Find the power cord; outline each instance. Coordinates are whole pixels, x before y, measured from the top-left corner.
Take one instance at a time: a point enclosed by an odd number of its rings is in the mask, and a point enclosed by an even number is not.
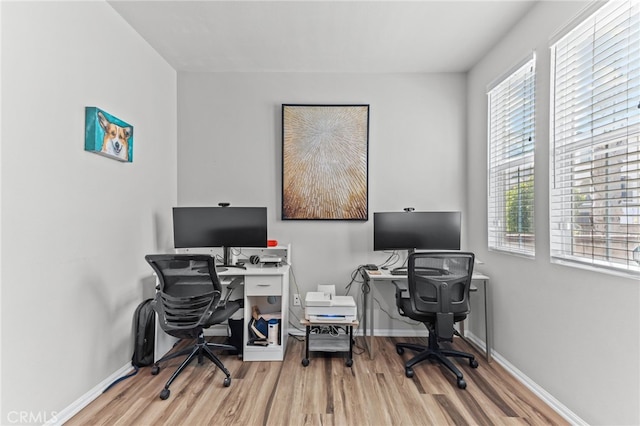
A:
[[[400,259],[400,257],[399,253],[395,250],[393,250],[390,254],[388,258],[381,264],[378,266],[381,268],[387,268],[392,266],[396,264]]]
[[[292,265],[290,265],[289,270],[289,271],[291,278],[291,282],[293,282],[296,292],[295,294],[299,294],[300,295],[301,293],[298,286],[296,277],[295,276],[294,269]],[[304,302],[301,298],[300,300],[301,304],[299,308],[304,309]]]
[[[364,278],[364,273],[365,275],[364,269],[365,265],[360,265],[353,271],[352,272],[350,277],[351,279],[350,281],[345,287],[346,292],[345,295],[349,295],[349,293],[353,284],[356,283],[362,284],[366,282]],[[362,280],[358,280],[358,272],[362,278]]]
[[[301,320],[294,311],[292,306],[290,304],[289,309],[290,317],[289,321],[289,325],[301,332],[306,333],[306,329],[305,331],[300,325]],[[290,265],[289,270],[290,277],[296,291],[296,294],[300,294],[300,292],[295,275],[294,271],[293,266]],[[297,320],[297,324],[292,323],[291,316]],[[304,309],[303,301],[301,299],[301,304],[300,309]],[[303,338],[299,340],[304,340]]]
[[[379,309],[383,312],[391,319],[397,321],[402,322],[409,325],[416,325],[423,324],[420,322],[416,322],[418,321],[411,322],[398,317],[393,316],[390,312],[383,308],[380,302],[377,298],[374,298],[374,300],[378,305]]]

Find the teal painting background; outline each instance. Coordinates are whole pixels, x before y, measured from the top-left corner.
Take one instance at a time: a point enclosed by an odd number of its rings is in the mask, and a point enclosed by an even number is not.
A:
[[[93,152],[113,158],[122,161],[126,161],[102,152],[102,147],[104,136],[104,131],[99,123],[97,112],[101,112],[110,122],[122,127],[130,127],[132,132],[128,142],[128,159],[126,162],[133,162],[133,126],[114,116],[105,111],[95,107],[85,107],[85,150]]]

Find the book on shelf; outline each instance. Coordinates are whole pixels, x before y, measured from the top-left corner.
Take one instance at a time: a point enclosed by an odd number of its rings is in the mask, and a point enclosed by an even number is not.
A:
[[[257,305],[253,305],[252,308],[252,317],[248,325],[249,337],[248,344],[255,345],[265,345],[268,340],[269,330],[269,321],[274,319],[281,323],[282,316],[281,312],[261,313]],[[280,344],[280,336],[278,336],[278,344]]]
[[[281,320],[282,316],[281,312],[276,312],[264,313],[260,312],[260,311],[257,305],[253,305],[255,306],[252,306],[252,318],[257,321],[261,318],[267,321],[267,322],[271,319],[276,319]]]
[[[268,322],[269,320],[274,319],[281,320],[282,316],[280,312],[276,312],[272,313],[260,314],[260,317]]]
[[[258,338],[262,339],[266,339],[268,334],[268,321],[261,318],[256,319],[252,319],[249,325],[251,332]]]

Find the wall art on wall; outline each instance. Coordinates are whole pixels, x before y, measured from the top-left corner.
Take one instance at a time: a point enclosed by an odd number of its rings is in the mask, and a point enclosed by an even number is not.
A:
[[[133,162],[133,126],[98,108],[94,107],[85,107],[85,150],[109,157],[124,162]]]
[[[302,105],[282,104],[282,149],[283,153],[282,206],[282,219],[333,220],[368,220],[368,137],[369,105]]]

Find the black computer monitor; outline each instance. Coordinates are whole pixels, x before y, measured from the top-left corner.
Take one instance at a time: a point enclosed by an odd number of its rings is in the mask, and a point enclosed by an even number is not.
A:
[[[454,211],[439,211],[427,212],[406,211],[402,212],[375,212],[373,225],[374,229],[374,251],[391,250],[406,250],[410,252],[416,250],[460,250],[461,224],[461,213]]]
[[[229,265],[229,249],[233,247],[267,247],[267,207],[173,207],[174,248],[199,248],[222,247],[224,254],[224,264]]]

